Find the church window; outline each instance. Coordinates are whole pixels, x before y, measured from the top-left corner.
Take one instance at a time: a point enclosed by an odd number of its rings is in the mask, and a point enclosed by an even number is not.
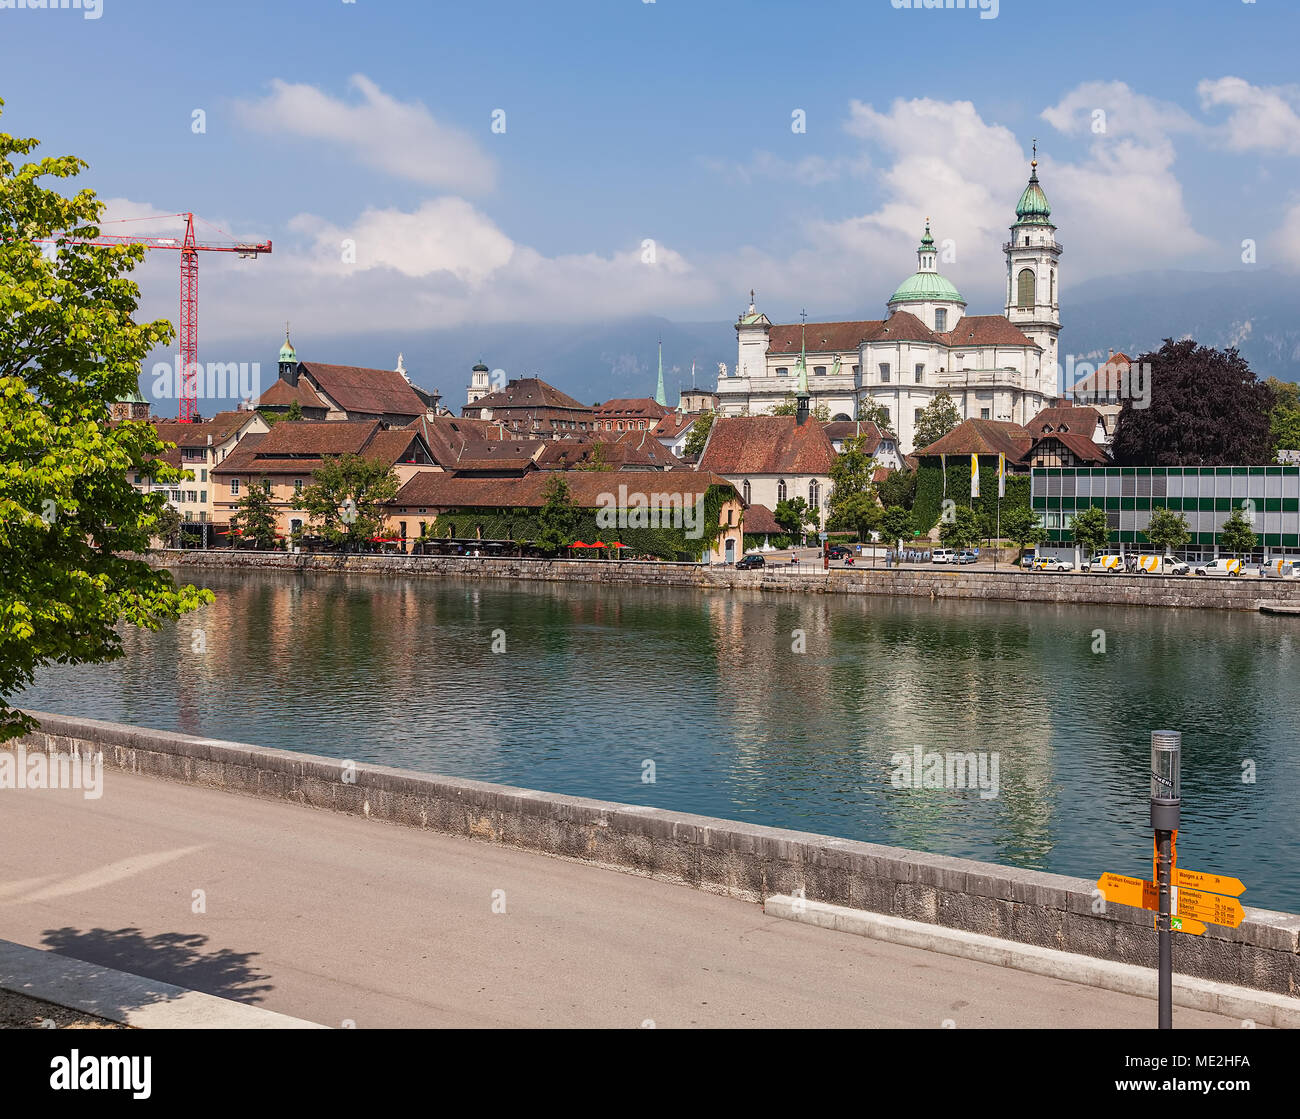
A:
[[[935,312],[935,331],[942,332],[946,330],[946,309],[939,308]]]
[[[1017,281],[1017,307],[1023,309],[1032,308],[1034,304],[1035,286],[1035,278],[1032,270],[1027,268],[1020,271]]]
[[[811,508],[816,509],[819,507],[820,497],[820,486],[817,480],[814,479],[809,481],[808,496],[808,503]]]
[[[751,487],[750,483],[747,479],[742,482],[742,490],[743,500],[747,505],[751,503]]]
[[[881,413],[886,424],[892,423],[892,419],[890,409],[882,406]]]
[[[785,501],[787,497],[787,487],[784,479],[779,479],[777,486],[777,496],[778,502]]]
[[[924,363],[918,363],[915,367],[915,382],[919,384],[924,382],[924,378],[925,367]]]
[[[889,363],[879,363],[879,369],[880,379],[882,382],[886,382],[890,381],[890,367]]]

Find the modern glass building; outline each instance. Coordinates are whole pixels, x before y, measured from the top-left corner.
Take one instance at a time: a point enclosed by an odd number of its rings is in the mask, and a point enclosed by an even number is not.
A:
[[[1126,551],[1150,546],[1144,533],[1154,509],[1166,508],[1183,514],[1192,534],[1187,548],[1210,552],[1218,547],[1218,532],[1234,508],[1245,508],[1252,520],[1259,550],[1300,549],[1300,465],[1270,466],[1043,468],[1031,470],[1031,503],[1048,531],[1048,547],[1073,544],[1068,525],[1075,514],[1093,505],[1105,509],[1111,530],[1111,542]]]

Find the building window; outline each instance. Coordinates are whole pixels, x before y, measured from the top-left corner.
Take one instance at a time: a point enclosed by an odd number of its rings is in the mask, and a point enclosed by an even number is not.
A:
[[[990,419],[990,408],[980,408],[980,419],[985,420]]]
[[[262,492],[268,496],[271,492],[271,482],[267,479],[263,478],[261,481]]]
[[[826,366],[814,366],[814,375],[826,375]]]
[[[789,375],[789,371],[788,367],[778,367],[776,370],[776,375],[779,377],[785,377]]]
[[[303,483],[302,479],[294,479],[294,492],[297,494],[301,494],[303,487]]]
[[[232,496],[238,495],[240,492],[240,482],[238,478],[232,478],[230,482],[230,492]]]
[[[815,510],[819,508],[820,498],[820,486],[817,480],[814,479],[809,481],[808,494],[808,503],[811,508]]]
[[[946,309],[941,308],[935,310],[935,329],[938,333],[946,331]]]
[[[787,488],[784,479],[779,479],[777,486],[777,496],[778,502],[785,501],[787,498]]]
[[[861,371],[861,367],[860,364],[853,364],[852,367],[852,373],[855,375],[859,375]]]
[[[889,382],[891,372],[889,363],[880,363],[879,368],[880,380],[883,382]]]
[[[201,469],[200,474],[200,482],[206,483],[208,479],[207,475],[208,473],[206,469]]]
[[[142,482],[142,476],[139,474],[134,474],[134,484],[139,486]]]
[[[882,407],[882,413],[885,423],[888,424],[892,422],[892,417],[889,407]]]
[[[186,491],[186,500],[191,503],[196,503],[198,499],[197,495],[197,491]]]
[[[184,513],[183,518],[185,522],[192,522],[193,516],[191,511],[187,510]]]
[[[199,523],[206,523],[206,511],[199,511]]]
[[[922,362],[915,365],[915,383],[920,384],[924,382],[925,365]]]
[[[200,497],[199,499],[202,504],[206,504],[207,500],[207,493],[205,489],[204,491],[200,491]]]
[[[743,481],[742,490],[743,500],[747,505],[751,503],[751,488],[750,483],[747,479]]]
[[[1034,306],[1035,284],[1035,278],[1032,270],[1027,268],[1018,273],[1017,284],[1017,309],[1029,309]]]
[[[914,424],[918,425],[921,421],[922,413],[923,410],[917,407],[914,411]]]

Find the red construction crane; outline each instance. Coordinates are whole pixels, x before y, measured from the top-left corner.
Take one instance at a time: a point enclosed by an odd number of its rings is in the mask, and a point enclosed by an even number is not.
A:
[[[181,366],[180,381],[179,421],[192,422],[197,412],[198,340],[198,251],[232,252],[249,259],[272,252],[272,242],[198,242],[194,230],[194,214],[188,213],[161,216],[185,218],[186,224],[184,238],[106,234],[86,239],[65,238],[45,239],[47,243],[57,243],[97,245],[140,244],[152,249],[180,250],[180,294],[179,341]],[[161,219],[154,217],[132,220],[156,221]]]

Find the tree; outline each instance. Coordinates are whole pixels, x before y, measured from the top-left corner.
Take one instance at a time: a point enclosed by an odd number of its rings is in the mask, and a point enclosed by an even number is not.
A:
[[[1169,509],[1156,509],[1152,513],[1145,535],[1153,547],[1164,553],[1169,553],[1186,546],[1190,538],[1190,529],[1188,523],[1182,514]]]
[[[164,493],[137,492],[128,476],[138,474],[160,484],[179,481],[183,473],[161,459],[168,448],[148,422],[109,423],[111,404],[137,390],[141,366],[152,349],[169,343],[174,334],[167,321],[135,322],[139,290],[129,275],[145,254],[142,247],[61,244],[50,260],[33,240],[71,236],[80,239],[96,236],[103,205],[88,188],[69,196],[41,185],[43,179],[73,179],[87,164],[75,157],[51,157],[15,164],[38,146],[38,140],[0,134],[0,741],[36,728],[36,722],[7,704],[45,665],[106,662],[124,655],[120,622],[151,629],[215,599],[210,592],[176,584],[171,575],[138,559],[167,522]]]
[[[818,523],[816,510],[810,508],[803,497],[779,501],[773,512],[774,520],[791,536],[803,536],[808,526],[816,527]]]
[[[885,407],[872,400],[864,400],[859,402],[857,421],[874,423],[881,431],[891,431],[891,423],[888,411]]]
[[[682,452],[684,456],[697,456],[702,454],[714,421],[715,413],[706,410],[696,418],[684,443]]]
[[[165,547],[174,547],[183,522],[180,512],[173,506],[169,504],[164,504],[159,512],[155,526],[152,533],[153,537],[162,541]]]
[[[981,529],[975,512],[968,506],[958,505],[953,508],[953,518],[940,524],[939,533],[941,542],[946,546],[958,549],[968,549],[977,546],[981,538]]]
[[[1029,545],[1039,545],[1047,539],[1047,530],[1041,525],[1039,516],[1029,507],[1017,505],[1004,510],[1001,517],[1001,531],[1003,536],[1015,543],[1021,552]]]
[[[868,517],[861,505],[862,498],[874,505],[878,502],[873,478],[876,467],[873,457],[865,451],[866,435],[850,437],[844,441],[841,453],[837,455],[830,468],[832,488],[828,501],[828,528],[854,528],[861,532],[863,524],[870,520],[873,526],[878,518]]]
[[[774,415],[792,416],[797,415],[797,399],[794,394],[788,394],[783,402],[773,407],[769,414]],[[811,407],[809,413],[812,418],[822,423],[830,422],[830,410],[827,404],[819,402]]]
[[[328,458],[312,473],[313,481],[300,495],[301,506],[324,539],[352,551],[381,533],[385,522],[385,506],[393,501],[399,488],[396,472],[390,464],[349,454]]]
[[[875,484],[877,496],[884,506],[900,506],[910,511],[914,502],[917,484],[917,476],[914,472],[902,470],[891,470],[884,478]]]
[[[296,399],[291,401],[288,409],[284,417],[286,421],[293,422],[298,422],[304,419],[303,411],[300,402]]]
[[[1270,413],[1274,398],[1267,385],[1259,381],[1234,347],[1224,351],[1198,346],[1192,339],[1176,342],[1167,339],[1159,352],[1144,354],[1134,366],[1148,372],[1133,378],[1144,392],[1131,392],[1123,402],[1112,446],[1113,457],[1118,465],[1178,466],[1267,464],[1274,460]]]
[[[836,504],[835,513],[827,522],[829,529],[849,529],[855,531],[861,540],[868,540],[881,521],[883,512],[876,498],[869,494],[859,493],[842,500]]]
[[[1225,521],[1219,532],[1220,544],[1223,549],[1234,555],[1249,553],[1255,548],[1257,538],[1253,528],[1252,520],[1242,508],[1236,508]]]
[[[1110,529],[1105,510],[1096,506],[1092,506],[1074,515],[1070,522],[1070,531],[1075,541],[1083,552],[1090,556],[1102,551],[1109,543]]]
[[[580,470],[592,472],[606,472],[614,470],[613,465],[607,460],[604,441],[596,441],[592,446],[585,463],[576,468]]]
[[[910,511],[899,506],[892,506],[885,509],[881,518],[880,529],[882,536],[896,543],[906,538],[910,538],[913,532],[912,520]]]
[[[538,530],[534,544],[545,551],[553,553],[572,543],[579,519],[579,514],[572,500],[570,489],[565,479],[557,475],[547,481],[543,489],[544,504],[538,514]]]
[[[277,521],[271,497],[263,484],[250,485],[247,494],[238,502],[237,511],[230,519],[231,532],[239,532],[239,543],[249,542],[255,549],[272,550],[278,547]]]
[[[936,442],[954,429],[962,422],[959,410],[949,393],[944,391],[937,394],[923,410],[917,424],[913,444],[914,448],[919,450]]]

